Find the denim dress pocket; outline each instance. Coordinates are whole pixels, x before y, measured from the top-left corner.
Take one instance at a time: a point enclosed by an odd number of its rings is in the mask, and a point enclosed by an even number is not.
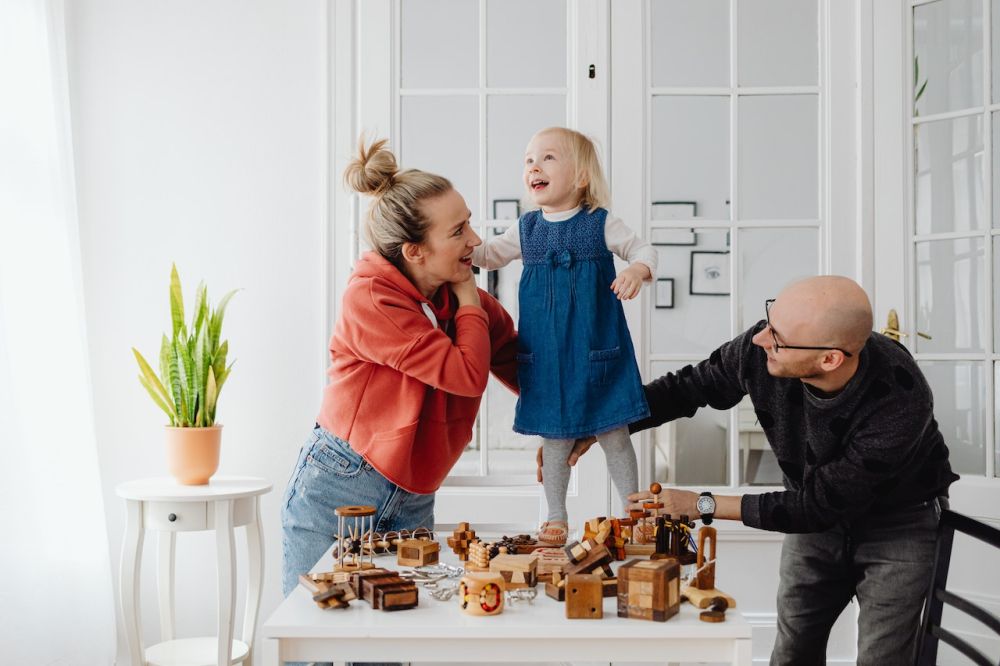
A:
[[[530,387],[534,362],[534,354],[531,352],[518,352],[515,356],[517,364],[517,369],[518,383],[522,390],[526,387]]]
[[[590,350],[589,355],[590,379],[591,384],[601,386],[611,384],[615,380],[619,367],[621,356],[621,347],[614,347],[614,348],[599,350]]]
[[[322,429],[307,457],[307,463],[321,470],[343,477],[354,477],[369,466],[368,462],[350,447],[348,443]]]

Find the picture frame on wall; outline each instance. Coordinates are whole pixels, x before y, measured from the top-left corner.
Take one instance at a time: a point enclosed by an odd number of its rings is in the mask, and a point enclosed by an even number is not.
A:
[[[657,278],[655,289],[655,308],[660,309],[670,309],[674,308],[674,278]]]
[[[492,199],[492,219],[497,220],[519,220],[521,212],[521,203],[519,199]]]
[[[697,235],[694,229],[660,228],[654,228],[650,230],[650,244],[658,246],[692,246],[697,245]]]
[[[697,217],[697,201],[668,200],[658,200],[651,203],[651,219],[656,220],[683,219],[688,219]]]
[[[690,295],[725,296],[730,295],[730,267],[729,252],[715,251],[692,251],[690,258],[690,276],[689,291]]]

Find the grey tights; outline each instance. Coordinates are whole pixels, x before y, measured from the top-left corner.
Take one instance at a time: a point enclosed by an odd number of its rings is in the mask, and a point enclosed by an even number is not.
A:
[[[549,521],[568,521],[566,498],[571,469],[566,462],[576,440],[570,439],[554,439],[542,438],[543,462],[543,481],[547,504]],[[623,505],[627,505],[627,496],[637,491],[638,481],[637,461],[631,442],[627,426],[599,434],[598,441],[605,454],[608,469],[615,488],[621,498]]]

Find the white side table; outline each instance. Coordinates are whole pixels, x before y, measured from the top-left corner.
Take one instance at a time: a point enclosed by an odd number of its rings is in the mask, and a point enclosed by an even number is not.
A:
[[[262,588],[264,547],[261,534],[259,498],[273,487],[263,479],[244,477],[214,477],[208,485],[182,486],[171,478],[141,479],[120,484],[115,491],[127,503],[127,520],[120,569],[120,595],[132,666],[226,666],[240,662],[250,666]],[[218,637],[174,639],[174,561],[176,532],[216,530],[218,586]],[[144,650],[142,644],[139,594],[141,561],[144,533],[146,529],[158,531],[157,584],[162,641]],[[249,568],[243,630],[239,640],[233,640],[236,574],[234,527],[246,526]]]

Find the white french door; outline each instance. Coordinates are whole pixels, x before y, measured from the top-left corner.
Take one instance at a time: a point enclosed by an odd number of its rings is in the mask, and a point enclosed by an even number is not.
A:
[[[1000,172],[1000,0],[899,0],[891,3],[873,2],[874,169],[878,191],[875,198],[875,300],[877,325],[884,325],[889,308],[898,312],[904,343],[911,350],[933,389],[935,416],[950,451],[950,463],[961,479],[950,487],[952,509],[1000,526],[1000,497],[997,394],[1000,382]],[[993,552],[970,539],[958,537],[953,549],[949,588],[1000,616],[1000,580]],[[950,631],[994,655],[1000,648],[1000,641],[985,637],[978,624],[960,613],[946,619]],[[943,645],[939,658],[941,664],[966,663],[955,651]]]
[[[504,232],[521,211],[523,150],[534,131],[553,125],[574,127],[593,137],[603,149],[608,146],[607,2],[554,0],[369,0],[338,3],[336,20],[353,24],[354,49],[343,54],[353,62],[350,72],[356,106],[349,116],[353,132],[388,138],[402,166],[436,172],[450,179],[473,211],[473,225],[483,239]],[[545,501],[535,477],[535,439],[512,432],[515,397],[492,378],[482,404],[474,438],[437,496],[436,519],[442,527],[465,520],[482,529],[527,531],[535,527]],[[601,453],[586,456],[576,469],[568,494],[571,519],[578,521],[608,512],[609,488]],[[499,270],[479,275],[480,286],[495,295],[517,321],[517,290],[522,264],[516,262]],[[363,209],[351,209],[352,228],[335,231],[351,245],[354,257],[361,249],[358,230]]]

